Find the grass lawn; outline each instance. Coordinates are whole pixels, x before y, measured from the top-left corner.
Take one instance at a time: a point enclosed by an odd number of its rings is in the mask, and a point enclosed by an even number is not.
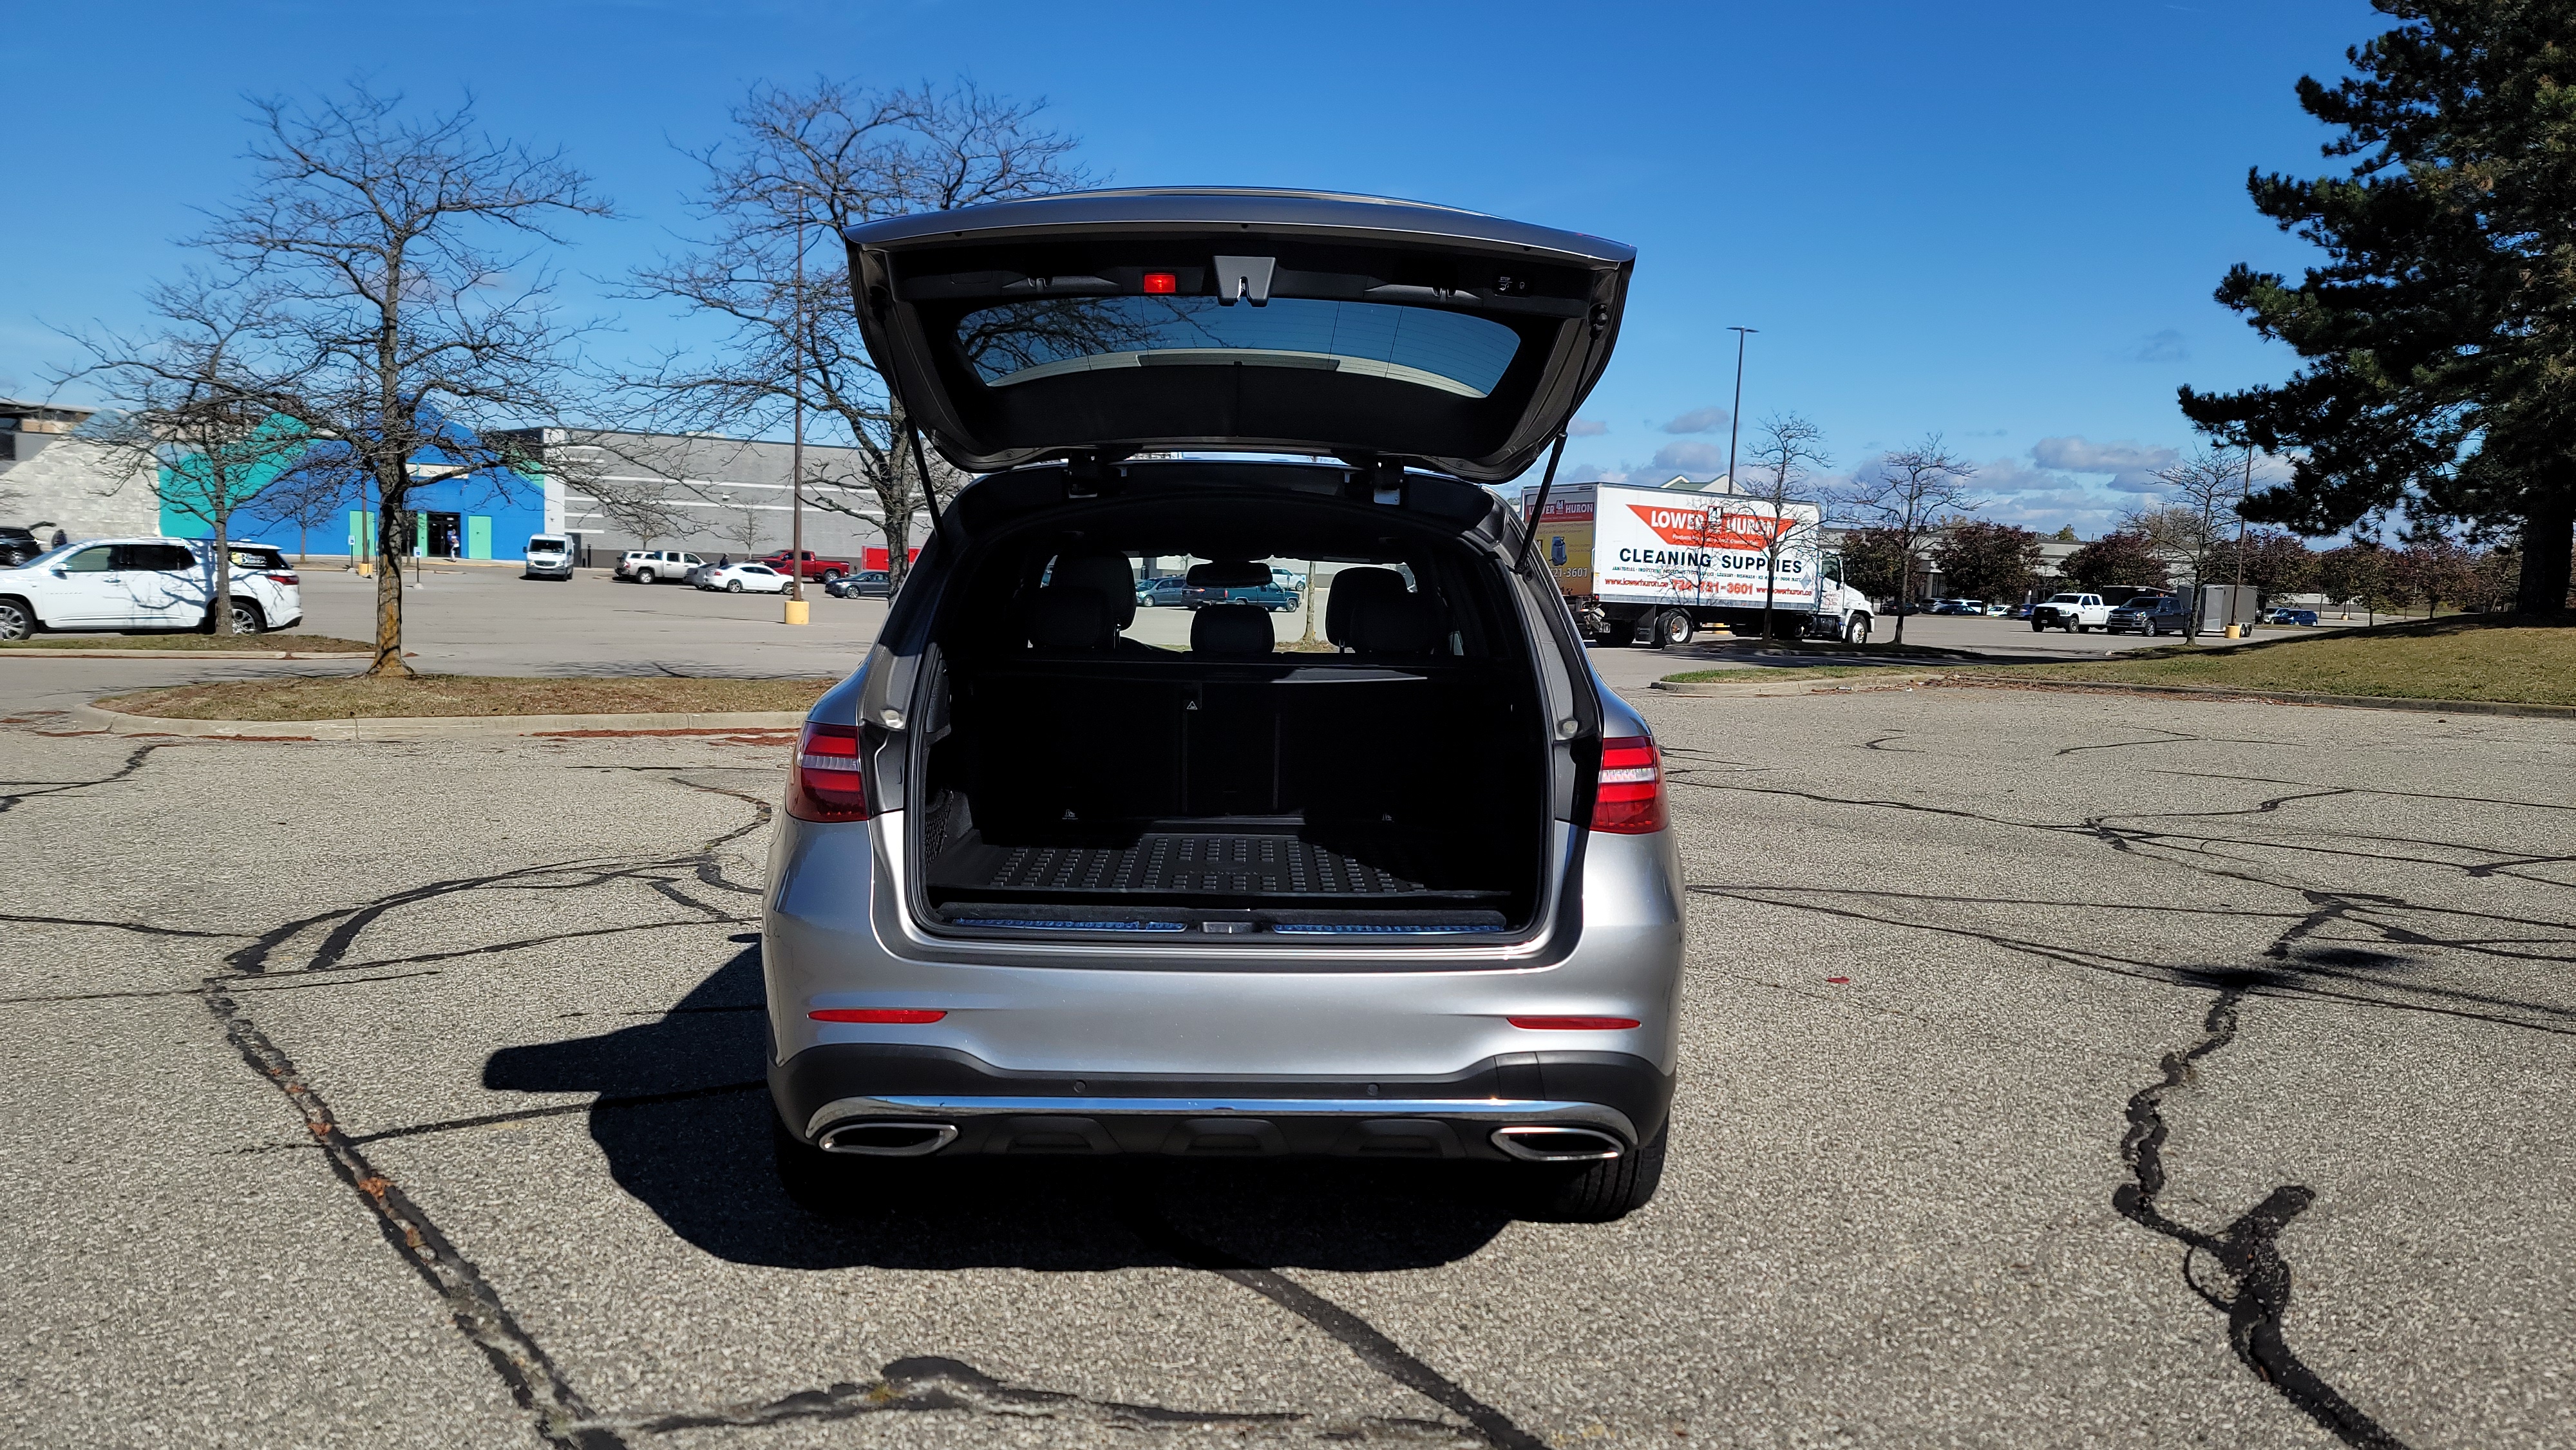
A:
[[[2576,613],[2545,617],[2460,615],[2423,622],[2218,649],[2181,645],[2144,650],[2101,662],[1996,667],[1989,675],[2034,680],[2058,679],[2302,691],[2342,695],[2576,705]]]
[[[215,682],[149,689],[96,700],[102,708],[159,717],[273,722],[332,719],[445,716],[803,711],[836,681],[820,679],[626,678],[558,678],[425,675],[411,680],[353,677]]]
[[[366,642],[319,635],[292,633],[224,636],[191,632],[132,635],[106,634],[41,634],[27,640],[0,642],[0,650],[142,650],[176,652],[229,651],[271,651],[304,654],[370,654],[374,647]]]

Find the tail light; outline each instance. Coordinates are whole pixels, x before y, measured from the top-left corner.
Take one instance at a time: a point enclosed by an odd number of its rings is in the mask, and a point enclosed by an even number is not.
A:
[[[287,586],[297,586],[300,582],[299,575],[293,572],[269,572],[265,577],[275,583]]]
[[[1604,739],[1590,829],[1632,835],[1664,830],[1668,817],[1658,753],[1651,737],[1637,736]]]
[[[807,722],[800,733],[785,805],[790,815],[803,820],[829,822],[866,820],[872,813],[872,788],[867,776],[860,732],[852,726]]]

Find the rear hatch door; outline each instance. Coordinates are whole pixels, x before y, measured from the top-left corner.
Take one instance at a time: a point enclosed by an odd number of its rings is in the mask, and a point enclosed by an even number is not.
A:
[[[1607,365],[1633,266],[1633,249],[1599,239],[1421,203],[1305,192],[1197,189],[1079,193],[866,223],[846,231],[863,338],[897,398],[952,465],[985,473],[1044,458],[1186,449],[1322,454],[1359,462],[1410,463],[1483,483],[1520,474],[1572,416]]]

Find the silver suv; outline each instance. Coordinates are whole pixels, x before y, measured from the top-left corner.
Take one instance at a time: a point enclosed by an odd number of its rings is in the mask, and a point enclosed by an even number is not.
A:
[[[1442,208],[1343,196],[1211,189],[1070,195],[868,224],[847,233],[864,336],[892,390],[952,466],[981,476],[943,511],[862,670],[822,697],[803,727],[770,862],[763,955],[780,1170],[800,1196],[871,1193],[892,1159],[1001,1154],[1329,1155],[1505,1164],[1553,1217],[1615,1219],[1655,1191],[1673,1082],[1683,905],[1658,756],[1644,722],[1595,678],[1551,574],[1493,491],[1551,451],[1608,360],[1634,259],[1624,245]],[[1137,562],[1187,558],[1189,585],[1224,589],[1269,583],[1268,558],[1338,562],[1322,612],[1329,650],[1286,651],[1258,604],[1216,603],[1190,616],[1185,650],[1161,610],[1137,625]]]

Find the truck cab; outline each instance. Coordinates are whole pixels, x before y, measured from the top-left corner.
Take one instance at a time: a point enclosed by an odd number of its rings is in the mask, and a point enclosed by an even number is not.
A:
[[[2107,627],[2112,606],[2099,594],[2080,591],[2068,591],[2055,594],[2035,607],[2031,616],[2031,626],[2034,632],[2053,627],[2079,633]]]

